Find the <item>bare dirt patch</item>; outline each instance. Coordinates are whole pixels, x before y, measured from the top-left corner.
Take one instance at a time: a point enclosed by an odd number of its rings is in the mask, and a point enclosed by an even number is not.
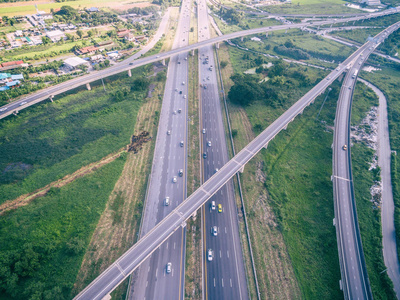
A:
[[[120,150],[107,156],[103,158],[99,161],[88,165],[81,168],[75,172],[66,176],[59,180],[51,183],[42,188],[35,191],[31,193],[22,195],[16,199],[8,201],[0,205],[0,215],[9,210],[15,209],[19,207],[24,206],[28,204],[35,199],[39,197],[43,196],[52,188],[59,188],[67,184],[72,182],[77,179],[91,173],[102,166],[111,162],[118,158],[122,153],[126,151],[125,149],[120,149]]]
[[[13,7],[24,6],[38,4],[36,5],[46,4],[55,3],[55,1],[42,1],[38,0],[40,1],[30,1],[12,2],[2,3],[0,4],[0,8],[3,7]]]
[[[129,248],[133,245],[137,237],[146,190],[148,176],[145,174],[150,174],[152,157],[155,143],[154,139],[147,143],[143,144],[143,148],[136,154],[129,152],[124,169],[111,194],[109,200],[96,228],[84,258],[74,286],[74,294],[83,289],[86,285],[103,271],[118,257]],[[160,101],[158,94],[162,91],[163,85],[158,83],[153,94],[141,108],[138,113],[134,134],[137,135],[143,131],[148,131],[154,138],[157,128],[156,113],[160,108]],[[116,290],[116,299],[120,299],[124,292],[127,286],[123,286]]]

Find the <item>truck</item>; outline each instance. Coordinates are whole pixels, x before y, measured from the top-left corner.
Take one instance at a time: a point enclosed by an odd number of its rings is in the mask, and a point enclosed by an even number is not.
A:
[[[355,70],[352,76],[353,79],[356,78],[357,74],[358,74],[358,70]]]

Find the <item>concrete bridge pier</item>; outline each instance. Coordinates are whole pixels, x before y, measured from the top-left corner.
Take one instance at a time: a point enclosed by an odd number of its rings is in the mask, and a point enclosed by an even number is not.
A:
[[[219,43],[220,42],[216,43],[216,49],[219,49]]]
[[[244,166],[246,165],[244,165],[240,168],[239,172],[242,173],[244,172]]]
[[[131,69],[129,69],[128,72],[128,76],[131,77],[132,77]]]
[[[53,101],[54,96],[52,95],[51,96],[50,94],[49,99],[52,103]]]
[[[161,62],[163,66],[166,66],[166,63],[164,58]]]
[[[244,38],[242,35],[241,40],[243,43]]]
[[[91,88],[90,83],[87,83],[86,86],[87,90],[89,90],[90,92]]]
[[[193,49],[191,53],[192,56],[196,55],[195,54],[195,50]]]

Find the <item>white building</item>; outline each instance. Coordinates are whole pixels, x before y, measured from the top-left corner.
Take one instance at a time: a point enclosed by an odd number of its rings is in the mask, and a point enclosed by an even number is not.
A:
[[[53,30],[55,31],[48,31],[46,34],[46,36],[52,40],[52,42],[56,42],[62,39],[64,39],[65,41],[66,37],[65,35],[62,31],[58,30]]]
[[[72,70],[81,65],[84,65],[89,66],[89,62],[76,56],[74,57],[68,58],[64,60],[64,64],[68,69]]]

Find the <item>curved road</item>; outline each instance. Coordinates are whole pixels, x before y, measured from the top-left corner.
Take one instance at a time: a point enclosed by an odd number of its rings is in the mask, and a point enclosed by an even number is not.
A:
[[[162,53],[135,60],[134,56],[127,59],[113,66],[103,70],[95,72],[55,85],[22,98],[21,99],[6,105],[0,108],[0,119],[10,115],[23,109],[52,97],[94,81],[113,75],[144,65],[168,58],[173,55],[183,53],[208,45],[239,37],[266,32],[280,30],[284,30],[292,28],[300,28],[311,24],[309,23],[301,23],[299,24],[294,24],[265,27],[236,32],[217,37],[190,45]],[[312,25],[323,25],[336,23],[351,22],[356,20],[373,18],[400,12],[400,8],[392,9],[363,16],[353,17],[335,20],[315,21]]]
[[[378,123],[378,164],[381,168],[382,188],[382,196],[381,215],[382,229],[383,251],[384,261],[387,268],[387,272],[394,285],[394,289],[399,300],[400,294],[400,265],[397,253],[397,249],[394,219],[394,206],[391,175],[391,153],[389,135],[389,127],[388,123],[386,98],[382,91],[370,83],[362,79],[358,79],[372,89],[376,93],[379,98]]]
[[[182,226],[186,226],[186,220],[196,211],[242,168],[251,159],[263,148],[283,129],[299,114],[301,114],[306,107],[314,102],[315,98],[323,93],[327,87],[343,73],[346,66],[353,62],[366,48],[370,48],[373,43],[369,41],[347,58],[338,68],[333,71],[300,99],[235,156],[182,203],[168,215],[155,227],[132,247],[127,251],[80,293],[73,299],[90,299],[92,300],[101,299],[112,291],[131,273],[139,266],[141,262],[152,254],[166,239]],[[399,21],[384,31],[388,32],[398,28],[400,25]]]

